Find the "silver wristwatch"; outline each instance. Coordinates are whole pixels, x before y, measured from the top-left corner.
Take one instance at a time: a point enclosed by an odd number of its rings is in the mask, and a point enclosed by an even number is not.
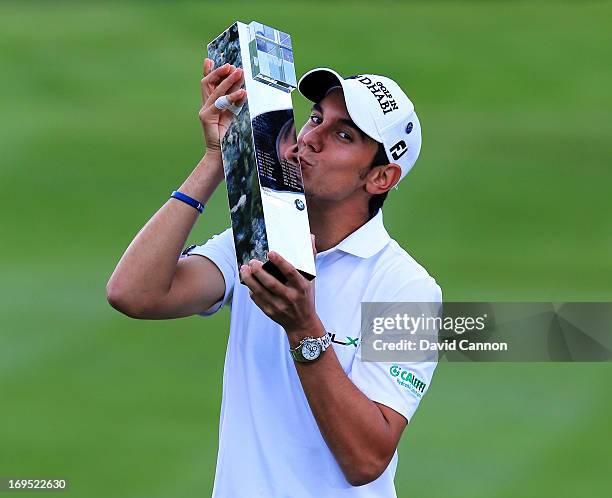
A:
[[[327,331],[324,336],[316,338],[312,337],[307,337],[301,340],[297,347],[290,349],[291,355],[296,362],[308,363],[316,361],[321,355],[331,344],[331,334]]]

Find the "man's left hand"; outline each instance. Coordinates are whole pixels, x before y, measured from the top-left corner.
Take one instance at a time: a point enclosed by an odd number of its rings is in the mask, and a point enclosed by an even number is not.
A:
[[[240,274],[245,285],[249,288],[251,297],[260,309],[268,316],[283,327],[289,335],[310,334],[318,327],[322,327],[315,308],[315,290],[314,281],[309,281],[297,271],[295,267],[276,252],[270,251],[267,258],[275,265],[286,278],[287,282],[283,284],[263,268],[263,264],[257,260],[251,260],[248,265],[243,265],[240,269]]]

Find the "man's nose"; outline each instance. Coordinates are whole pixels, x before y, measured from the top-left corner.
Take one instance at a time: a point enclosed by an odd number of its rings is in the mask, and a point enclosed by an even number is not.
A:
[[[303,135],[302,140],[303,144],[311,149],[315,152],[320,152],[322,148],[322,139],[320,131],[319,131],[318,127],[308,131],[307,133]]]

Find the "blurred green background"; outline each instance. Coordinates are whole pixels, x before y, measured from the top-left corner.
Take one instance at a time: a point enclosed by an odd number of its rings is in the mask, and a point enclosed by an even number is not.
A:
[[[155,322],[130,320],[112,309],[105,300],[105,283],[133,236],[191,171],[204,151],[197,114],[202,61],[206,43],[237,19],[261,21],[292,33],[298,73],[326,64],[346,74],[377,72],[393,76],[408,92],[420,113],[424,139],[421,158],[399,191],[393,191],[384,209],[387,229],[441,284],[446,300],[612,300],[612,167],[610,2],[421,1],[417,2],[99,2],[1,2],[0,8],[0,185],[2,241],[0,253],[0,476],[68,477],[73,497],[210,497],[216,457],[222,369],[228,325],[227,310],[214,317]],[[608,364],[444,364],[439,365],[432,387],[402,439],[396,482],[399,497],[601,497],[610,495],[612,366]],[[219,190],[193,231],[188,243],[200,243],[229,224],[225,192]],[[293,95],[298,120],[306,120],[307,102]]]

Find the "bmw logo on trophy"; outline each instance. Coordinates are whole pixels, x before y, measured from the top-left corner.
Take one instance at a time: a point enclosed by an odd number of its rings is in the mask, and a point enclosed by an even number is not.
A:
[[[295,153],[296,135],[291,93],[297,86],[291,40],[288,34],[256,22],[248,24],[237,22],[208,44],[208,57],[214,61],[216,68],[226,63],[243,68],[247,100],[242,107],[232,109],[236,116],[222,140],[222,156],[238,267],[252,259],[263,261],[266,270],[281,280],[285,277],[267,258],[268,251],[276,251],[288,261],[309,280],[315,277],[315,266],[311,246],[310,231],[301,170]]]

